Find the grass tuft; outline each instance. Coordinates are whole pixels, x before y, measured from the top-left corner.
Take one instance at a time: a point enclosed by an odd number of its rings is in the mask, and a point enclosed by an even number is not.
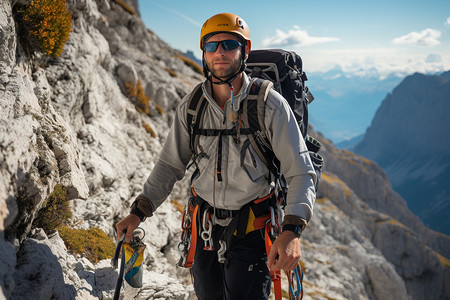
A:
[[[142,124],[146,131],[151,134],[151,135],[154,139],[156,136],[156,134],[152,127],[148,124],[143,121],[142,120]]]
[[[124,1],[122,0],[112,0],[119,5],[126,11],[132,15],[135,15],[135,10]]]
[[[178,76],[176,72],[171,69],[167,67],[165,69],[169,74],[171,77],[176,77]]]
[[[203,75],[203,68],[196,62],[184,56],[185,55],[178,54],[176,57],[180,59],[188,66],[196,72],[202,75]]]

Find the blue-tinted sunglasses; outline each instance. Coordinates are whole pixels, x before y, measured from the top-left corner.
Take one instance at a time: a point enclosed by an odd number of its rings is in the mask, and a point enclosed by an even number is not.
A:
[[[222,48],[227,51],[233,50],[242,45],[241,43],[235,40],[222,40],[224,41],[210,42],[206,43],[204,47],[204,50],[208,52],[215,52],[218,48],[219,44],[222,44]]]

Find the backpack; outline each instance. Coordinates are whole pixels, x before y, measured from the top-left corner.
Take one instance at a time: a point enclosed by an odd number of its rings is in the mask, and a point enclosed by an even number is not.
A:
[[[272,177],[268,178],[269,182],[276,181],[281,191],[280,198],[284,198],[287,191],[287,186],[284,176],[280,172],[280,163],[273,152],[270,143],[264,135],[265,129],[264,119],[265,109],[265,101],[271,88],[275,89],[286,99],[294,113],[299,127],[305,140],[317,176],[316,191],[317,191],[324,159],[317,153],[321,146],[317,140],[307,135],[308,123],[308,110],[307,105],[315,99],[304,84],[307,79],[306,75],[302,70],[302,60],[296,53],[282,50],[255,50],[250,52],[247,61],[246,73],[250,75],[251,79],[248,96],[242,101],[239,111],[242,115],[241,126],[236,126],[231,129],[224,130],[200,128],[204,110],[208,102],[203,96],[201,84],[195,87],[188,102],[187,123],[190,128],[190,147],[193,159],[188,168],[193,164],[197,164],[196,160],[204,154],[198,144],[198,140],[201,135],[208,136],[220,136],[218,148],[217,178],[221,182],[221,160],[222,146],[221,137],[228,135],[238,137],[245,134],[249,137],[242,146],[241,165],[245,170],[242,160],[247,150],[251,146],[260,159],[266,164]],[[192,180],[199,171],[198,166],[192,176]]]
[[[270,49],[266,50],[252,50],[249,54],[245,71],[251,78],[259,78],[268,80],[273,83],[273,88],[285,98],[293,112],[300,130],[304,138],[317,176],[316,191],[317,191],[323,165],[323,157],[317,153],[321,147],[320,142],[308,135],[308,106],[314,99],[314,97],[305,83],[308,79],[302,68],[302,60],[300,56],[294,52],[280,49]]]
[[[295,53],[279,49],[272,50],[255,50],[250,52],[247,61],[247,66],[245,70],[248,75],[253,78],[260,78],[270,80],[273,84],[273,88],[286,99],[294,114],[303,137],[306,137],[308,126],[308,112],[307,105],[315,99],[305,84],[308,78],[302,70],[302,60],[300,56]]]

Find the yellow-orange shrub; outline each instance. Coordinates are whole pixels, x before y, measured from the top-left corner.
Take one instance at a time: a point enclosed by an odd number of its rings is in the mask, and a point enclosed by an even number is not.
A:
[[[96,263],[100,260],[112,258],[114,255],[115,245],[111,238],[108,237],[104,231],[98,228],[80,229],[73,229],[66,226],[59,226],[58,231],[60,236],[63,240],[68,250],[76,254],[83,255],[93,263]]]
[[[136,14],[135,13],[134,9],[125,2],[122,0],[114,0],[114,2],[115,2],[119,5],[126,11],[132,15]]]
[[[154,138],[156,137],[156,134],[152,127],[148,124],[142,121],[142,124],[146,131]]]
[[[125,82],[125,87],[127,94],[128,97],[135,102],[136,108],[139,111],[144,113],[150,117],[150,113],[149,102],[151,99],[145,95],[145,93],[141,84],[141,81],[138,79],[135,87],[131,82]]]
[[[136,85],[129,82],[125,82],[124,87],[125,85],[125,92],[127,97],[134,102],[136,109],[140,112],[142,112],[149,116],[151,116],[149,102],[153,100],[146,95],[142,86],[140,79],[138,79]],[[159,104],[153,103],[155,109],[162,115],[166,112],[164,110]]]
[[[169,74],[171,77],[176,77],[178,76],[176,72],[171,69],[167,67],[165,69]]]
[[[72,16],[68,10],[66,4],[66,0],[31,0],[31,2],[23,8],[23,19],[29,26],[29,32],[38,39],[42,52],[50,56],[58,57],[62,52],[65,44],[71,31],[72,23]]]

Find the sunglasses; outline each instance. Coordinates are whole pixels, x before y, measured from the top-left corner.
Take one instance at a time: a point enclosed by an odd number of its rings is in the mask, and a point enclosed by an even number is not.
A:
[[[223,49],[227,51],[233,50],[242,45],[241,43],[235,40],[222,40],[224,41],[210,42],[206,43],[204,47],[204,50],[208,52],[215,52],[218,48],[219,44],[221,44]]]

